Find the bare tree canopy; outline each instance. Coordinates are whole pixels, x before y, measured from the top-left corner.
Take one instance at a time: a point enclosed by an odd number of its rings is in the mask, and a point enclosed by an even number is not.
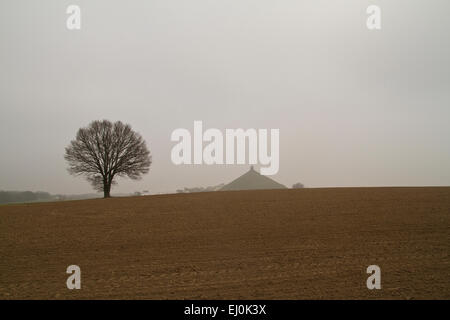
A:
[[[146,144],[140,134],[132,130],[131,126],[118,121],[114,123],[107,120],[101,121],[93,121],[88,127],[79,129],[75,140],[71,141],[69,146],[65,150],[65,158],[69,164],[68,171],[74,175],[84,175],[87,179],[97,191],[103,191],[105,199],[110,197],[111,185],[116,183],[114,179],[117,176],[130,178],[134,180],[141,178],[142,175],[148,172],[152,161],[150,152],[147,148]]]
[[[304,185],[301,183],[299,182],[292,185],[292,187],[293,189],[304,188]]]

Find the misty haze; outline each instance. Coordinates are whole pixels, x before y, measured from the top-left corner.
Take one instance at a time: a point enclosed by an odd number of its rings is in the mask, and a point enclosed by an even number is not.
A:
[[[214,128],[280,128],[280,168],[275,180],[289,186],[299,181],[310,187],[345,186],[442,186],[450,184],[450,38],[440,33],[450,28],[447,16],[449,2],[433,0],[437,5],[430,6],[421,1],[399,1],[383,4],[383,30],[368,31],[365,24],[367,4],[356,1],[206,1],[184,2],[151,1],[130,5],[117,1],[97,1],[82,3],[82,28],[76,31],[67,31],[65,24],[67,3],[63,1],[2,1],[0,8],[1,69],[0,78],[0,190],[46,191],[55,194],[91,193],[92,189],[84,179],[73,179],[67,172],[63,151],[78,129],[95,120],[121,121],[130,124],[146,141],[153,155],[152,169],[138,182],[123,180],[111,192],[122,193],[147,190],[151,193],[172,192],[183,186],[205,186],[227,183],[247,170],[249,166],[176,166],[170,161],[171,133],[177,128],[191,128],[194,121],[199,120]]]
[[[449,299],[450,205],[450,4],[449,0],[399,0],[395,1],[357,0],[173,0],[123,1],[113,0],[1,0],[0,13],[0,300],[7,299],[244,299]]]

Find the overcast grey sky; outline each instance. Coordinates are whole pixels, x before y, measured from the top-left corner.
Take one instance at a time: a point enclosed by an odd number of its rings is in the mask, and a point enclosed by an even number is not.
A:
[[[112,192],[130,192],[147,189],[153,192],[169,192],[182,187],[205,186],[228,182],[247,170],[248,166],[174,166],[170,158],[172,130],[183,127],[193,131],[193,120],[202,120],[205,128],[280,128],[280,171],[272,178],[288,186],[299,181],[310,187],[339,186],[450,185],[450,2],[446,0],[294,0],[171,0],[150,1],[72,0],[1,0],[0,9],[0,190],[41,190],[56,193],[92,193],[90,185],[83,178],[74,178],[67,173],[63,150],[75,136],[77,129],[96,119],[120,120],[129,124],[144,137],[153,155],[153,163],[149,173],[140,181],[121,180]],[[380,5],[382,12],[382,30],[373,32],[366,28],[366,7],[371,4]],[[66,7],[75,3],[81,7],[82,26],[80,31],[66,30]]]

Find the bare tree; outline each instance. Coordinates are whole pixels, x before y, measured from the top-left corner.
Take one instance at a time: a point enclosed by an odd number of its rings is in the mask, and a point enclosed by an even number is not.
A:
[[[136,180],[149,171],[150,166],[152,162],[150,152],[147,148],[146,144],[140,134],[132,130],[131,126],[120,121],[113,123],[107,120],[102,121],[93,121],[88,127],[79,129],[75,140],[71,141],[69,146],[65,150],[65,158],[69,164],[68,171],[74,175],[84,175],[96,190],[104,193],[105,198],[110,197],[111,185],[116,184],[115,177],[126,177]]]
[[[293,184],[292,188],[295,189],[304,188],[304,185],[302,183],[298,182],[298,183]]]

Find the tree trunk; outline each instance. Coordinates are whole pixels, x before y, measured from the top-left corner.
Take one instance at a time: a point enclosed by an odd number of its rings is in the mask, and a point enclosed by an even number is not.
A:
[[[109,181],[106,179],[104,179],[104,189],[103,187],[104,194],[104,198],[110,198],[111,181]]]

